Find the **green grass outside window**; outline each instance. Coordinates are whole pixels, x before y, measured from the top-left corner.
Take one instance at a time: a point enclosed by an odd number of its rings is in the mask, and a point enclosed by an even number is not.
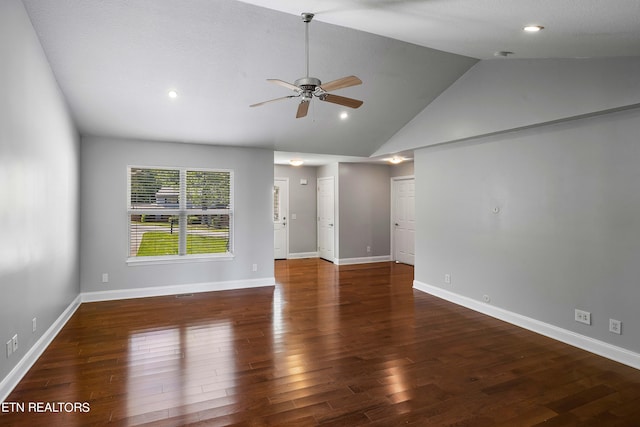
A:
[[[178,255],[179,242],[177,234],[171,234],[163,232],[147,232],[143,234],[141,243],[136,256],[153,256]],[[187,237],[187,254],[227,253],[227,245],[228,239],[223,237],[204,236],[188,234]]]

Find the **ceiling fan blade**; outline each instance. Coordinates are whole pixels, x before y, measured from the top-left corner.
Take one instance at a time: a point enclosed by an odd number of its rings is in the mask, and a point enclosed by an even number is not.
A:
[[[339,79],[323,84],[320,86],[324,91],[328,92],[339,89],[353,86],[358,85],[363,83],[358,77],[354,76],[349,76]]]
[[[291,96],[287,96],[270,100],[254,104],[250,105],[250,107],[255,107],[263,105],[269,103],[279,101],[286,99],[292,98],[294,97],[298,97],[298,95],[289,95]]]
[[[268,82],[274,83],[292,90],[298,92],[302,91],[301,90],[301,89],[293,84],[284,81],[279,79],[267,79]]]
[[[310,101],[305,99],[303,99],[300,103],[297,111],[296,118],[301,118],[306,116],[309,108]]]
[[[363,103],[363,101],[331,94],[326,94],[318,99],[336,104],[352,108],[356,108],[360,107]]]

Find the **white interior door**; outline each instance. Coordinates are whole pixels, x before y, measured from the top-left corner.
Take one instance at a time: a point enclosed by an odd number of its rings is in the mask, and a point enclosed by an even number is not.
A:
[[[273,212],[274,234],[274,259],[284,259],[288,258],[288,219],[289,185],[287,178],[275,178],[274,182],[273,197]]]
[[[392,227],[393,233],[394,257],[396,261],[412,265],[414,265],[415,259],[415,178],[398,178],[393,180],[393,222]]]
[[[334,241],[335,219],[334,205],[335,201],[334,196],[334,177],[318,178],[318,242],[319,256],[322,258],[332,262],[334,261]]]

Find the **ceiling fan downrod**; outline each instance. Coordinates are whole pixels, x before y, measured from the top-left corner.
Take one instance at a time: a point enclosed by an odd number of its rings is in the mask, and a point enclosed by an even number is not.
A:
[[[301,15],[302,19],[305,24],[305,44],[306,64],[306,77],[309,78],[309,24],[314,17],[314,13],[302,13]]]

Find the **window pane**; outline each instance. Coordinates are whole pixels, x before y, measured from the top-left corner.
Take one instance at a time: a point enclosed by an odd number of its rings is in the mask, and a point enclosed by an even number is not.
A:
[[[188,217],[187,234],[187,254],[225,253],[230,251],[230,216],[227,214],[219,215],[191,215]]]
[[[279,193],[280,188],[278,186],[274,186],[273,195],[273,210],[274,208],[273,216],[273,221],[275,222],[279,222],[280,218],[280,191]]]
[[[187,200],[187,209],[194,209],[199,208],[204,209],[228,208],[230,204],[230,172],[216,171],[186,171]]]
[[[131,214],[130,217],[130,257],[178,255],[179,243],[179,233],[178,216],[144,214],[140,215]]]
[[[180,179],[178,170],[134,168],[131,168],[130,175],[131,184],[130,193],[130,205],[132,209],[177,209],[179,206],[179,186]]]

